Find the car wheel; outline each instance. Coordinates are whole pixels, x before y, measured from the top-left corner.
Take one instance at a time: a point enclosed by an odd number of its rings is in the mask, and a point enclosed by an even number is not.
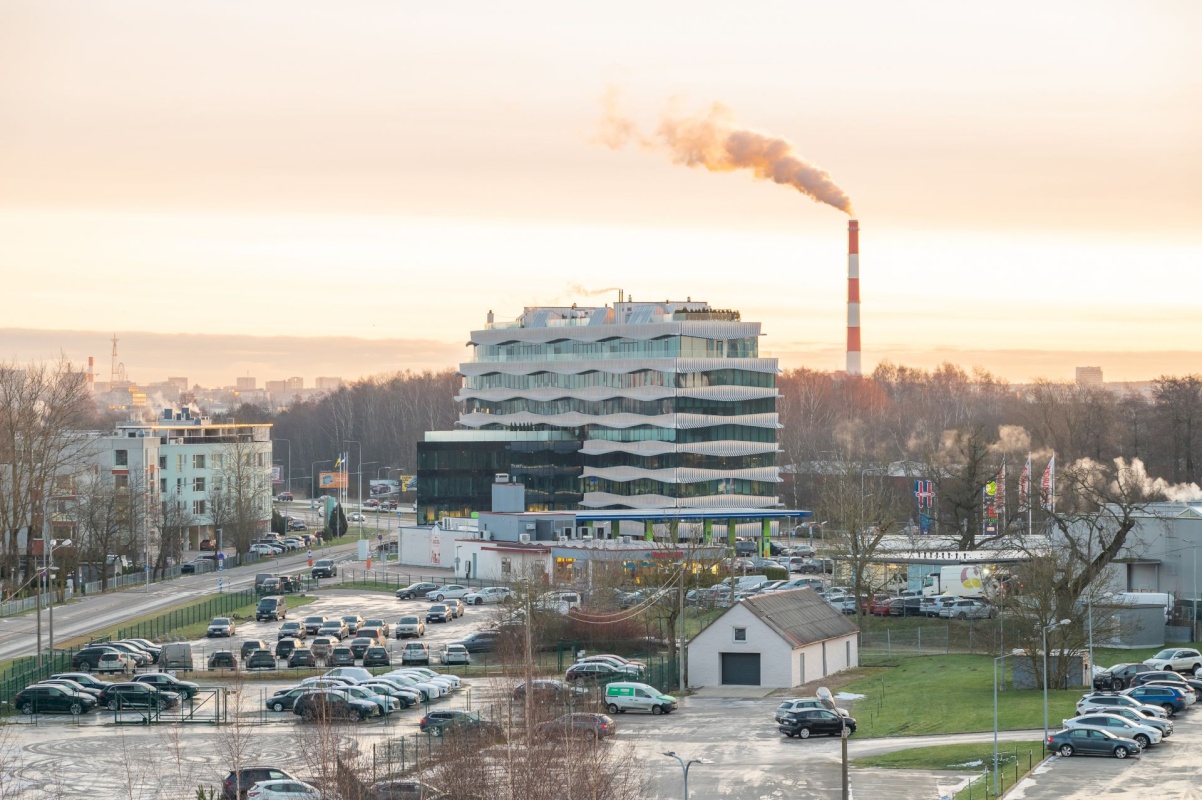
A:
[[[797,731],[797,736],[802,739],[808,739],[810,736],[810,731],[807,727],[802,727]]]
[[[118,710],[120,706],[120,702],[118,698],[114,697],[108,700],[106,706],[109,709],[114,711]]]
[[[483,601],[482,598],[476,598],[474,602],[474,605],[483,605]]]
[[[620,711],[619,707],[615,704],[610,703],[607,708],[607,709],[610,714],[618,714]]]
[[[1137,743],[1143,748],[1145,749],[1149,747],[1151,743],[1150,739],[1147,735],[1141,734],[1137,734],[1134,738]]]
[[[85,661],[80,665],[80,669],[86,673],[90,673],[93,668],[90,663]]]
[[[277,712],[281,712],[285,709],[281,702],[277,702],[272,705],[272,710]]]
[[[1124,680],[1115,678],[1112,683],[1113,689],[1115,691],[1121,691],[1126,688]]]
[[[441,603],[444,599],[443,595],[439,594],[441,595],[436,595],[434,598],[435,602],[437,602]]]
[[[1114,752],[1114,757],[1117,759],[1125,759],[1129,754],[1127,748],[1123,746],[1117,746]]]
[[[31,704],[27,703],[18,706],[18,710],[24,715],[31,715],[33,711]]]
[[[1161,705],[1165,711],[1167,716],[1171,717],[1175,716],[1176,710],[1173,705],[1169,703],[1166,703]]]
[[[652,706],[652,711],[653,715],[662,715],[664,712],[663,707],[659,705]]]
[[[1059,755],[1063,757],[1068,757],[1073,756],[1074,750],[1072,746],[1067,744],[1063,744],[1058,750]]]
[[[962,620],[966,620],[967,616],[965,612],[959,612],[957,615],[957,619]]]

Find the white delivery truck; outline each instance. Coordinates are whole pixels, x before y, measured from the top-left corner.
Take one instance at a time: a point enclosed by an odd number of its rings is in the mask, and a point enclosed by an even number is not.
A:
[[[922,578],[922,593],[923,597],[942,595],[958,597],[980,597],[985,595],[980,566],[971,565],[943,566],[937,571]]]

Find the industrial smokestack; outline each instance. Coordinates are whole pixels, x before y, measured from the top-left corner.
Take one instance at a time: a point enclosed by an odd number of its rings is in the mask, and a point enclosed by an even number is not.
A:
[[[861,375],[860,307],[858,245],[859,224],[857,220],[853,219],[848,222],[848,285],[847,320],[846,370],[848,375]]]

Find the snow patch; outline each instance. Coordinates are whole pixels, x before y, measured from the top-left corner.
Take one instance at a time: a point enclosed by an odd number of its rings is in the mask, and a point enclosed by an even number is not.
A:
[[[845,692],[840,692],[834,695],[834,698],[840,700],[854,700],[865,699],[867,695]]]
[[[970,767],[977,767],[982,766],[984,762],[980,759],[974,760],[962,763],[948,765],[953,768]]]

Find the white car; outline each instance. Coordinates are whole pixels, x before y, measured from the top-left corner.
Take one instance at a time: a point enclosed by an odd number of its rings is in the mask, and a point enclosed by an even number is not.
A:
[[[971,598],[962,598],[940,608],[939,617],[950,619],[990,619],[996,614],[993,606],[979,599]]]
[[[1128,696],[1119,694],[1100,693],[1084,695],[1082,699],[1077,702],[1076,709],[1078,715],[1099,711],[1105,712],[1109,707],[1118,706],[1124,706],[1129,707],[1148,715],[1163,719],[1167,718],[1168,714],[1162,707],[1140,703],[1137,699]]]
[[[1202,654],[1199,650],[1191,648],[1167,648],[1142,662],[1156,670],[1168,670],[1193,673],[1202,668]]]
[[[269,557],[276,555],[276,549],[269,545],[260,543],[259,544],[250,545],[249,552],[262,556]]]
[[[366,517],[362,513],[358,512],[351,512],[347,517],[348,522],[359,522],[366,521]]]
[[[484,587],[469,592],[462,597],[464,603],[468,605],[482,605],[486,603],[500,603],[515,596],[513,591],[506,587]]]
[[[455,690],[461,688],[462,682],[458,676],[448,674],[444,675],[426,667],[406,667],[397,671],[403,673],[407,673],[433,681],[446,686],[450,689]]]
[[[441,662],[444,664],[458,664],[467,665],[471,663],[471,657],[465,646],[461,644],[448,644],[441,655]]]
[[[248,791],[246,796],[248,800],[322,800],[323,795],[316,787],[298,780],[277,779],[275,780],[261,781],[253,785]]]
[[[1079,716],[1072,719],[1061,720],[1065,728],[1078,727],[1104,728],[1118,736],[1135,740],[1144,748],[1161,742],[1163,734],[1155,727],[1134,722],[1120,715],[1099,712]]]
[[[219,617],[213,619],[205,632],[207,637],[232,637],[236,631],[236,627],[232,619],[227,617]]]
[[[426,593],[426,598],[438,603],[440,603],[447,599],[463,599],[471,590],[470,588],[462,585],[449,584],[430,591]]]
[[[395,635],[398,640],[410,637],[419,638],[424,636],[426,632],[425,624],[419,616],[413,615],[401,616],[394,629]]]

